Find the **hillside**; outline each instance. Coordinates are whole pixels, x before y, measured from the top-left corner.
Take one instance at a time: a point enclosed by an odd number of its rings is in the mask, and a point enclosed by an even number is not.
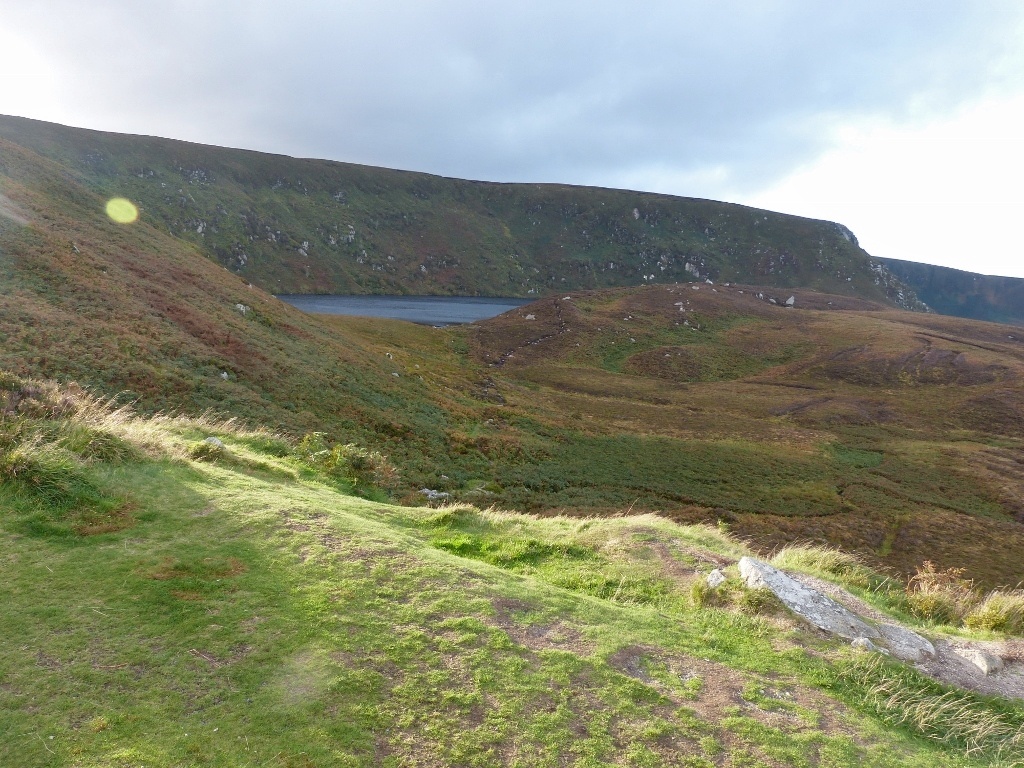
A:
[[[1024,326],[1024,278],[1018,278],[982,275],[945,267],[888,259],[878,259],[889,271],[905,283],[913,287],[917,296],[937,312],[958,316]]]
[[[3,543],[0,627],[10,641],[0,651],[0,760],[4,765],[175,766],[684,766],[793,765],[956,768],[1021,765],[1024,754],[1024,706],[943,685],[899,662],[854,649],[798,621],[767,594],[741,586],[733,564],[748,548],[715,528],[679,525],[653,516],[601,520],[543,519],[460,506],[435,509],[384,505],[353,497],[347,471],[335,474],[302,443],[208,419],[140,419],[67,388],[5,375],[0,382],[7,406],[0,420],[0,537]],[[791,550],[787,558],[855,588],[887,609],[908,604],[891,582],[834,552]],[[728,574],[726,585],[711,593],[700,585],[715,566]],[[934,638],[951,628],[917,621]]]
[[[320,430],[332,441],[357,443],[383,452],[400,471],[388,491],[407,503],[423,502],[422,488],[460,500],[548,514],[599,515],[654,511],[683,522],[723,520],[767,549],[802,538],[843,546],[906,575],[928,559],[946,568],[962,567],[986,585],[1015,584],[1021,579],[1017,555],[1024,544],[1020,450],[1024,426],[1020,337],[1008,327],[891,310],[886,305],[846,296],[701,283],[558,295],[483,324],[442,330],[401,323],[304,316],[202,256],[197,249],[145,222],[117,226],[103,215],[104,197],[69,177],[66,168],[11,143],[0,145],[0,192],[6,200],[0,222],[0,370],[73,382],[149,411],[215,411],[297,436]]]
[[[835,292],[722,282],[685,282],[561,291],[483,323],[440,329],[393,321],[305,316],[213,259],[201,244],[173,235],[149,206],[135,224],[114,224],[103,211],[121,171],[96,173],[63,157],[59,141],[40,152],[0,137],[0,632],[10,641],[0,651],[0,765],[427,766],[926,766],[930,768],[1024,765],[1024,706],[1006,697],[1024,689],[1024,597],[1018,589],[1024,534],[1024,337],[1012,326],[896,310],[870,274],[829,287]],[[799,620],[769,594],[743,584],[735,561],[752,553],[847,590],[871,612],[899,621],[939,643],[999,649],[1008,673],[955,679],[853,648]],[[235,153],[242,162],[305,162]],[[713,590],[705,579],[715,567],[727,580]]]
[[[270,293],[364,293],[535,296],[559,291],[707,279],[822,290],[920,308],[912,292],[867,255],[849,231],[840,225],[712,201],[597,188],[475,182],[319,160],[307,160],[156,138],[104,133],[0,115],[0,136],[55,162],[81,184],[104,196],[125,196],[141,204],[147,223],[191,244],[217,263]]]

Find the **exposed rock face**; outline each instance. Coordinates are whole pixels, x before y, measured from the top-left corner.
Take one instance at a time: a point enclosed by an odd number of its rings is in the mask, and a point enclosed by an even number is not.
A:
[[[907,662],[918,663],[934,657],[936,653],[935,649],[931,642],[914,632],[901,626],[889,624],[881,624],[877,628],[885,645],[894,657]]]
[[[781,571],[768,564],[750,557],[743,557],[739,562],[739,570],[747,585],[753,588],[766,587],[776,594],[788,608],[819,628],[849,640],[860,638],[877,639],[881,637],[879,631],[862,620],[858,616],[816,590],[802,584]]]
[[[817,589],[802,583],[766,563],[745,556],[739,563],[740,571],[749,587],[762,586],[769,588],[793,611],[819,628],[853,641],[855,647],[887,653],[900,660],[916,664],[936,657],[936,649],[927,639],[900,625],[885,623],[869,623],[860,616],[834,601]]]

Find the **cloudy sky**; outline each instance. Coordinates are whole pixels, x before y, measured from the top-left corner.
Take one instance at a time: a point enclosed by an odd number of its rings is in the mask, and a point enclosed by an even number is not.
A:
[[[619,187],[725,200],[845,223],[870,253],[1024,278],[1024,252],[1019,231],[1024,225],[1024,3],[1014,0],[762,0],[651,0],[641,3],[563,0],[292,0],[272,3],[253,0],[0,0],[0,112],[79,126],[498,181],[560,182]]]

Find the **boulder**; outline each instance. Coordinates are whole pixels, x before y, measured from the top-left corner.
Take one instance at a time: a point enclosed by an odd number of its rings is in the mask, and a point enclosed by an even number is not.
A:
[[[904,627],[890,624],[882,624],[877,627],[884,644],[895,658],[912,663],[919,663],[935,657],[936,652],[934,646],[927,639]]]
[[[999,672],[1003,667],[1003,659],[975,648],[968,648],[954,647],[953,650],[956,654],[972,664],[976,667],[986,676]]]
[[[706,575],[706,581],[709,587],[716,589],[727,580],[727,578],[721,569],[716,568]]]
[[[770,565],[750,557],[743,557],[739,563],[739,570],[747,585],[752,588],[767,587],[791,610],[816,627],[849,640],[860,638],[880,639],[879,631],[865,622],[855,614],[818,591],[804,585]]]

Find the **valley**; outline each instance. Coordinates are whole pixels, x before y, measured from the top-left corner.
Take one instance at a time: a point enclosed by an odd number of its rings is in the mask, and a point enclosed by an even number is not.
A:
[[[95,132],[0,118],[0,527],[5,637],[19,638],[0,653],[1,763],[25,765],[563,765],[1020,765],[1024,730],[1021,702],[946,686],[910,665],[851,647],[811,627],[738,576],[737,560],[752,555],[852,590],[857,599],[935,639],[986,643],[1019,668],[1024,530],[1024,332],[1014,326],[925,312],[913,289],[862,250],[844,227],[707,201],[558,186],[495,185]],[[303,314],[273,292],[517,296],[531,301],[485,321],[439,328],[396,320]],[[117,225],[103,211],[114,193],[139,201],[140,221]],[[726,587],[707,587],[711,570],[722,569]]]

